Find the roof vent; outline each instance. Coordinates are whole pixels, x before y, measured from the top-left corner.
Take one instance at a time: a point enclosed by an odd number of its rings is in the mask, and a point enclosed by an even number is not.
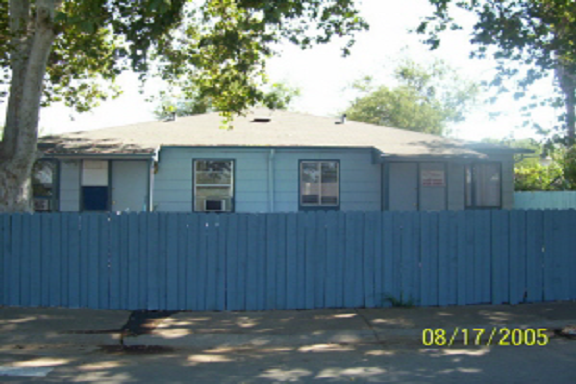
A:
[[[175,112],[171,112],[166,118],[164,121],[165,122],[171,122],[176,121],[177,117],[177,113]]]
[[[271,117],[255,117],[252,122],[265,123],[266,123],[271,121]]]
[[[344,124],[346,123],[346,119],[347,115],[345,114],[343,114],[340,121],[336,121],[335,124]]]

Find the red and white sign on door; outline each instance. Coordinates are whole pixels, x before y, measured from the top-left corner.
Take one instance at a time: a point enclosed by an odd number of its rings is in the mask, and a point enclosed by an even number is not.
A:
[[[444,170],[421,170],[421,185],[424,187],[445,187],[445,174]]]

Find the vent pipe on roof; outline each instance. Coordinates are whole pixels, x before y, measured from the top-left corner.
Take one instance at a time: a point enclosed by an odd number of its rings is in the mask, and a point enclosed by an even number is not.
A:
[[[345,114],[344,113],[341,117],[340,121],[334,122],[337,124],[345,124],[346,122],[347,115]]]

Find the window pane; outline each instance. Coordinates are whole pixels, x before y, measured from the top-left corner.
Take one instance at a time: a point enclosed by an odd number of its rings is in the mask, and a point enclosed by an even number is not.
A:
[[[85,160],[81,163],[83,164],[82,177],[82,186],[108,186],[108,161]]]
[[[196,176],[196,184],[232,184],[232,161],[218,161],[198,160],[196,163],[195,178]]]
[[[475,185],[476,205],[483,207],[496,207],[500,206],[500,192],[501,188],[500,175],[500,168],[498,164],[479,164],[474,167]]]
[[[314,162],[315,163],[305,162],[307,163],[302,163],[302,175],[301,175],[303,184],[304,183],[319,183],[320,179],[320,176],[318,167],[318,163]]]
[[[308,205],[316,205],[319,203],[320,193],[320,176],[319,167],[317,162],[302,162],[301,165],[301,204]]]
[[[34,197],[49,197],[53,196],[53,190],[55,174],[55,170],[56,164],[52,161],[39,161],[35,163],[33,170],[32,179],[33,193]]]
[[[338,205],[338,162],[322,162],[321,165],[322,178],[321,193],[321,205]]]

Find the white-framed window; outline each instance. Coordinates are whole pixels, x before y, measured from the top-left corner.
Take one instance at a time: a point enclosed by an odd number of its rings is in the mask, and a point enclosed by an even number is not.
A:
[[[307,161],[300,161],[300,205],[302,208],[325,207],[338,207],[340,203],[339,196],[339,161]]]
[[[476,163],[474,164],[469,164],[465,166],[466,204],[467,208],[501,208],[501,167],[499,163]]]
[[[234,189],[234,160],[218,160],[200,159],[194,161],[194,212],[232,212],[234,209],[233,205]]]
[[[33,165],[32,178],[33,200],[34,210],[38,212],[45,211],[55,211],[57,208],[57,190],[56,186],[57,178],[57,163],[53,160],[45,160],[43,159],[38,161]]]

